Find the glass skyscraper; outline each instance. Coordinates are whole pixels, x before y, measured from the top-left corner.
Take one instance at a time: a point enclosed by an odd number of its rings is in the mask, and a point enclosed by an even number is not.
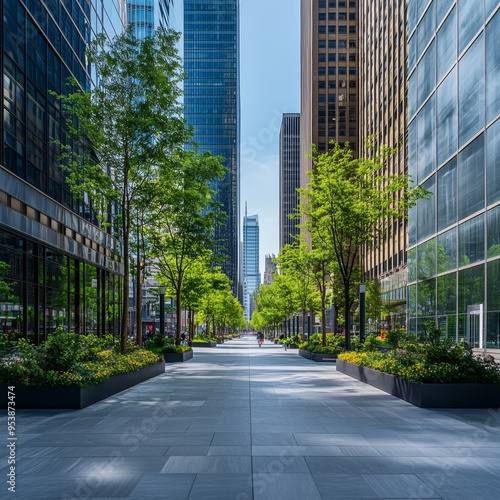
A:
[[[159,26],[166,28],[169,26],[169,20],[170,10],[173,0],[126,0],[127,24],[133,24],[135,37],[140,40],[153,35],[154,30]]]
[[[437,322],[442,332],[452,339],[469,341],[474,347],[500,348],[500,52],[497,47],[500,36],[500,2],[496,0],[409,0],[408,5],[408,164],[413,180],[431,192],[429,199],[421,199],[409,215],[408,282],[408,326],[410,332],[423,332],[429,322]]]
[[[246,320],[250,321],[254,308],[254,300],[255,294],[259,289],[261,280],[259,268],[259,228],[258,215],[249,216],[245,213],[243,221],[243,299],[244,315]]]
[[[217,194],[217,199],[227,216],[226,221],[216,228],[215,237],[217,244],[216,251],[223,269],[230,279],[235,295],[238,286],[239,196],[239,11],[238,0],[184,0],[184,67],[187,78],[184,83],[184,92],[185,114],[188,124],[194,128],[194,141],[199,144],[201,151],[206,150],[215,155],[221,155],[228,170],[227,175],[217,181],[213,187]]]
[[[102,0],[58,1],[31,1],[9,0],[0,2],[0,67],[3,77],[3,118],[0,122],[0,284],[0,331],[17,333],[38,343],[58,327],[75,332],[118,332],[123,276],[123,251],[120,241],[114,238],[110,227],[104,227],[98,219],[88,198],[76,199],[68,188],[59,161],[60,150],[56,142],[69,143],[59,101],[50,92],[65,93],[67,79],[72,75],[85,90],[92,85],[92,72],[85,55],[88,43],[96,34],[104,32],[109,38],[122,31],[124,18],[123,2]]]

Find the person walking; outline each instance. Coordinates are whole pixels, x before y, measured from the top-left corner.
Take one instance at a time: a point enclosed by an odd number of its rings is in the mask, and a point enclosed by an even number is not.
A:
[[[264,340],[264,334],[262,332],[258,332],[257,336],[258,338],[258,346],[261,347]]]

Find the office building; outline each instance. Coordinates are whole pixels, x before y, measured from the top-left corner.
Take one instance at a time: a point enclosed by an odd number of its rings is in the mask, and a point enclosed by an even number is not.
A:
[[[301,0],[301,100],[300,121],[301,187],[305,187],[308,182],[307,172],[312,168],[312,162],[307,156],[310,152],[310,145],[315,144],[319,153],[327,151],[331,140],[342,144],[348,141],[355,155],[358,151],[358,8],[359,1],[323,1]]]
[[[274,275],[277,270],[277,264],[275,261],[275,254],[265,255],[265,266],[263,284],[268,286],[274,282]]]
[[[245,209],[245,216],[243,220],[243,299],[244,315],[246,320],[250,321],[253,311],[255,307],[254,302],[255,295],[260,286],[261,278],[259,268],[259,228],[258,215],[254,215],[248,216]]]
[[[227,214],[226,220],[217,227],[215,232],[216,252],[223,269],[230,279],[234,294],[238,289],[239,194],[239,4],[238,0],[184,0],[184,69],[187,77],[184,83],[184,91],[185,117],[194,130],[194,141],[199,144],[200,150],[207,150],[213,154],[222,156],[228,173],[216,182],[213,187],[222,210]]]
[[[119,241],[112,236],[112,227],[104,227],[98,219],[88,198],[76,199],[69,190],[59,163],[57,140],[66,141],[65,123],[58,100],[49,92],[64,93],[69,76],[73,76],[85,90],[92,85],[91,70],[85,56],[88,42],[98,33],[103,32],[110,37],[123,30],[124,13],[119,3],[100,0],[81,2],[24,2],[20,0],[0,1],[2,37],[0,51],[4,98],[3,119],[0,123],[0,146],[2,153],[0,161],[0,331],[14,332],[39,342],[58,327],[75,332],[118,333],[119,327],[123,273],[123,250]]]
[[[402,0],[391,2],[378,2],[368,0],[359,2],[360,19],[359,28],[359,111],[359,151],[361,156],[372,156],[375,151],[366,149],[365,139],[372,136],[376,147],[385,145],[399,150],[386,161],[384,175],[407,174],[406,155],[406,59],[407,55],[406,32],[406,2]],[[377,248],[362,248],[361,255],[365,279],[375,279],[379,281],[383,302],[387,310],[387,315],[382,318],[384,327],[391,328],[404,325],[406,321],[406,295],[407,275],[406,262],[407,224],[405,220],[383,220],[386,239],[380,242]]]
[[[500,171],[500,52],[497,47],[500,36],[500,13],[498,0],[473,1],[435,0],[408,3],[408,158],[409,172],[415,181],[431,193],[429,199],[421,199],[409,213],[408,270],[408,326],[411,333],[424,332],[428,324],[436,322],[443,333],[453,340],[467,340],[475,347],[500,348]]]
[[[279,236],[280,250],[286,245],[295,242],[300,232],[298,225],[299,221],[296,219],[291,219],[290,216],[297,213],[299,201],[299,195],[296,189],[300,188],[300,114],[296,113],[284,113],[280,129],[279,148]]]
[[[169,28],[170,12],[173,0],[125,0],[126,4],[127,20],[127,24],[133,24],[134,28],[134,33],[137,39],[142,39],[153,35],[155,29],[159,26]]]

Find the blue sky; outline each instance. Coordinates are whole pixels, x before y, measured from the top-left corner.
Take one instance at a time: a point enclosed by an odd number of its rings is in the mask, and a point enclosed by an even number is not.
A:
[[[241,121],[241,187],[240,210],[243,218],[246,201],[248,205],[248,215],[259,215],[260,237],[260,273],[264,272],[265,254],[277,254],[279,250],[279,172],[279,129],[283,112],[300,112],[300,0],[240,0],[240,59]]]

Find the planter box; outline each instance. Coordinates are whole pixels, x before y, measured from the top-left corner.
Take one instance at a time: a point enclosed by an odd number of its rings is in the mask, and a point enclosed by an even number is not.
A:
[[[192,341],[194,342],[191,342],[191,347],[208,347],[212,348],[217,346],[217,342],[216,341],[212,341],[196,342]]]
[[[317,362],[335,362],[337,359],[337,355],[330,353],[314,353],[310,351],[299,348],[298,354],[303,357],[311,360]]]
[[[500,384],[434,383],[421,383],[408,381],[395,376],[357,365],[338,359],[336,365],[337,371],[341,372],[406,401],[416,406],[424,408],[500,408]]]
[[[189,351],[178,353],[166,353],[164,354],[164,358],[165,362],[169,363],[172,362],[183,362],[193,358],[193,351],[191,350]]]
[[[0,408],[7,408],[8,385],[15,385],[15,409],[81,409],[151,378],[165,372],[165,365],[162,361],[153,365],[147,366],[136,371],[114,376],[99,384],[92,385],[81,388],[76,386],[29,386],[18,384],[0,384]]]
[[[301,356],[307,359],[311,359],[311,351],[299,348],[298,353]]]
[[[332,353],[311,353],[311,360],[317,362],[336,362],[337,360],[337,355]]]

